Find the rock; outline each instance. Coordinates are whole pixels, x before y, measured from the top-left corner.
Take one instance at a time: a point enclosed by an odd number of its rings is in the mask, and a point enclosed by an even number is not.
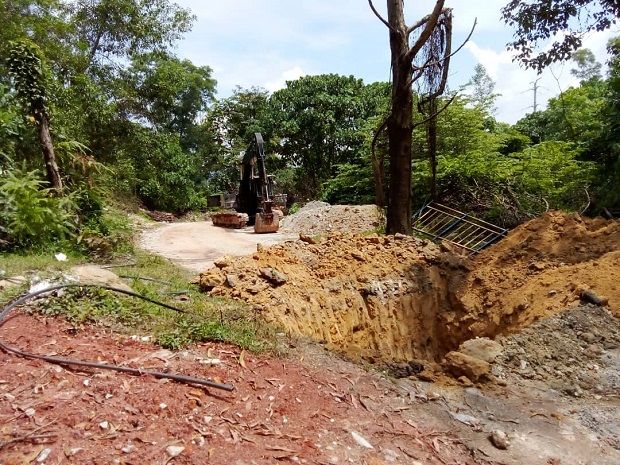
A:
[[[494,430],[489,437],[491,442],[495,447],[499,449],[504,450],[508,449],[510,444],[506,433],[500,430]]]
[[[132,453],[135,449],[135,445],[134,445],[130,443],[125,446],[121,448],[121,451],[126,454],[128,454]]]
[[[351,254],[352,257],[362,262],[366,261],[366,259],[364,255],[361,252],[357,251],[353,251]]]
[[[608,304],[608,299],[597,295],[594,291],[590,290],[583,290],[580,294],[581,301],[599,306],[604,306]]]
[[[374,448],[365,438],[355,431],[351,431],[351,434],[354,439],[357,443],[359,445],[365,448],[371,449],[375,449]]]
[[[230,257],[226,256],[224,256],[214,261],[214,264],[217,268],[222,269],[227,267],[231,265]]]
[[[403,240],[408,238],[409,236],[406,235],[401,233],[396,233],[394,236],[395,239],[399,240]]]
[[[227,276],[226,274],[226,283],[232,288],[236,287],[238,283],[238,277],[232,274],[228,274]]]
[[[216,287],[221,286],[225,282],[225,278],[222,272],[218,270],[210,270],[205,273],[201,273],[199,277],[199,284],[202,290],[207,292],[212,290]]]
[[[534,271],[543,271],[546,267],[545,263],[535,262],[530,264],[529,268]]]
[[[166,448],[166,452],[167,454],[170,458],[174,458],[180,455],[185,449],[185,447],[181,446],[175,446],[171,445]]]
[[[19,286],[23,284],[27,281],[25,277],[23,276],[15,276],[0,280],[0,291],[3,290],[14,287]]]
[[[43,463],[48,457],[52,451],[52,449],[50,448],[43,448],[39,453],[36,458],[36,462],[39,463]]]
[[[315,245],[319,242],[312,237],[308,235],[301,233],[299,235],[299,239],[303,242],[310,244]]]
[[[458,380],[462,385],[466,387],[470,387],[474,385],[472,381],[467,377],[466,376],[462,376],[458,378]]]
[[[596,336],[591,332],[585,332],[581,334],[581,338],[586,342],[590,344],[596,342]]]
[[[282,273],[278,271],[273,268],[262,268],[260,271],[261,276],[266,279],[272,283],[276,285],[280,285],[284,284],[288,281],[288,277]]]
[[[380,242],[380,238],[376,235],[373,235],[366,237],[366,241],[373,244],[379,244]]]
[[[459,347],[459,352],[484,361],[491,363],[502,353],[502,346],[498,343],[486,337],[480,337],[482,338],[471,339],[462,343]]]
[[[132,288],[122,281],[120,277],[111,271],[95,265],[81,265],[70,268],[69,274],[81,283],[109,286],[119,288],[131,292]]]
[[[457,351],[452,351],[445,356],[444,367],[450,374],[457,378],[463,376],[465,376],[474,382],[487,378],[490,372],[490,364],[485,361]]]

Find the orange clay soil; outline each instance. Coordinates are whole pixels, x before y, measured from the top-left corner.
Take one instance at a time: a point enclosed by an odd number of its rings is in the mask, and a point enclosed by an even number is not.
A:
[[[550,212],[515,229],[504,240],[470,260],[447,247],[439,247],[428,241],[404,236],[359,236],[342,234],[330,235],[318,244],[308,238],[260,250],[250,257],[217,260],[217,267],[199,275],[201,287],[213,295],[229,296],[248,302],[268,320],[294,334],[307,336],[325,342],[355,358],[371,360],[399,361],[417,359],[440,360],[447,351],[455,349],[464,340],[483,335],[491,336],[526,326],[540,317],[559,312],[577,302],[582,291],[589,289],[608,301],[609,309],[620,317],[620,223],[598,219],[591,220],[555,212]]]

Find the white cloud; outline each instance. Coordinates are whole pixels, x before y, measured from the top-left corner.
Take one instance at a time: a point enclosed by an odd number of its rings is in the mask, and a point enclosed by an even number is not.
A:
[[[286,86],[286,81],[299,79],[301,77],[307,75],[300,66],[296,66],[282,72],[275,80],[269,81],[262,86],[270,92],[274,92],[283,88]]]
[[[513,60],[514,54],[504,49],[497,50],[493,48],[480,46],[475,41],[471,41],[465,47],[478,63],[483,64],[491,78],[496,82],[496,92],[502,95],[497,99],[497,119],[513,123],[533,110],[534,100],[533,82],[538,79],[537,104],[538,110],[544,109],[549,98],[556,96],[570,87],[579,85],[579,81],[569,72],[574,65],[570,62],[555,64],[549,67],[539,75],[533,70],[526,70]],[[606,59],[605,45],[614,32],[610,31],[591,33],[585,38],[583,46],[592,50],[599,62],[604,63]],[[547,47],[555,40],[551,39]]]

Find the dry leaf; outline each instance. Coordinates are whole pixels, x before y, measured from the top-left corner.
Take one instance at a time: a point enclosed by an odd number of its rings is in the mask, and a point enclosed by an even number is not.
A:
[[[245,350],[242,350],[239,356],[239,360],[238,358],[239,363],[243,368],[247,368],[245,361]]]

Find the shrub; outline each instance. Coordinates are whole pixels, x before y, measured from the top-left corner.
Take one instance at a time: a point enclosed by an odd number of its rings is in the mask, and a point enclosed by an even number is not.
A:
[[[77,223],[76,206],[72,196],[54,197],[50,189],[44,188],[45,183],[39,176],[38,171],[28,171],[24,169],[13,169],[3,173],[0,177],[0,231],[5,247],[14,247],[23,248],[40,246],[68,239],[75,235]]]

